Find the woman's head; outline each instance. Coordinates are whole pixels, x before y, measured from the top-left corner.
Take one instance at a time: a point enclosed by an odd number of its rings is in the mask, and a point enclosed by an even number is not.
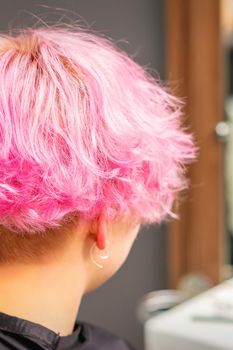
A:
[[[113,223],[121,217],[129,218],[134,217],[138,223],[158,223],[170,213],[173,201],[177,192],[186,186],[184,175],[184,165],[194,158],[194,150],[191,138],[181,127],[181,104],[145,70],[107,39],[79,28],[46,27],[35,29],[29,28],[17,32],[13,35],[0,34],[0,143],[1,147],[0,160],[0,224],[2,228],[2,239],[4,231],[9,235],[31,237],[36,235],[35,241],[39,239],[44,251],[53,238],[55,247],[58,236],[70,222],[78,223],[81,219],[91,223],[101,217]],[[139,227],[135,225],[136,229],[132,234],[132,242]],[[40,253],[35,245],[35,255]]]

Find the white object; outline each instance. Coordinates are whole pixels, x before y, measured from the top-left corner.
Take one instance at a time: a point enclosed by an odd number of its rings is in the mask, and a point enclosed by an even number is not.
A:
[[[145,350],[233,350],[233,278],[171,309],[146,321],[144,328],[145,342]]]

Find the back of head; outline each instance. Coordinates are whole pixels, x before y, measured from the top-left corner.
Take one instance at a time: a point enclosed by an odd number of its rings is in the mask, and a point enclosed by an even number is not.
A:
[[[132,213],[143,223],[159,222],[170,213],[175,194],[186,186],[184,175],[184,165],[195,156],[191,137],[181,128],[181,102],[175,98],[144,69],[118,48],[110,40],[75,26],[71,27],[26,28],[13,34],[0,34],[0,222],[1,228],[0,261],[22,255],[27,251],[32,256],[40,253],[38,242],[51,250],[69,222],[76,221],[81,217],[91,219],[104,212],[111,221],[119,215],[128,215]]]

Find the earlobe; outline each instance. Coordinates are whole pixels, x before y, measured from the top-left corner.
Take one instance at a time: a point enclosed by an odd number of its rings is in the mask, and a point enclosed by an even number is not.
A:
[[[100,214],[98,221],[98,225],[96,235],[96,244],[99,249],[102,250],[106,248],[107,234],[107,227],[105,217],[103,214]]]

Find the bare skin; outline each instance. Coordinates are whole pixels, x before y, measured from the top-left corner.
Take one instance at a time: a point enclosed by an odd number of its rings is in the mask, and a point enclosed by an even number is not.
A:
[[[70,239],[65,242],[63,247],[42,262],[35,264],[21,264],[17,263],[0,266],[0,311],[40,324],[63,336],[71,334],[75,323],[82,298],[84,294],[102,284],[114,274],[120,267],[127,257],[140,228],[140,224],[130,224],[130,221],[118,221],[110,223],[102,216],[90,224],[83,220],[79,222],[79,225],[72,228],[73,231]],[[95,243],[100,250],[107,249],[110,241],[111,248],[109,258],[102,262],[104,265],[102,269],[98,268],[93,262],[90,256],[91,247]]]

